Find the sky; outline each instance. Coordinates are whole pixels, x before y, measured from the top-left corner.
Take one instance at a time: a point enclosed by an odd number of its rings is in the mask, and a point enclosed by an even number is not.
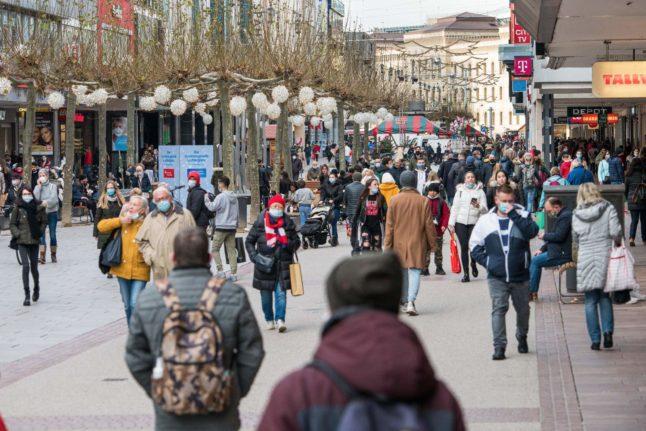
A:
[[[346,11],[346,17],[353,23],[357,22],[365,32],[377,27],[387,27],[424,24],[427,18],[447,16],[467,11],[477,13],[488,13],[496,16],[508,10],[510,0],[344,0]]]

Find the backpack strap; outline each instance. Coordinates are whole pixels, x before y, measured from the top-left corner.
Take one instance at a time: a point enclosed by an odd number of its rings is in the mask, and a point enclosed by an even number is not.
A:
[[[198,304],[199,308],[204,311],[210,312],[214,309],[215,303],[224,284],[226,280],[225,279],[213,277],[207,283],[200,300]]]
[[[315,369],[321,372],[333,382],[343,393],[347,398],[352,399],[359,397],[360,393],[353,388],[348,382],[333,369],[330,365],[323,361],[318,359],[313,359],[307,366]]]
[[[167,308],[172,311],[180,311],[181,307],[178,296],[175,291],[172,287],[167,279],[157,280],[156,279],[155,284],[158,291],[162,296],[162,298],[166,307]]]

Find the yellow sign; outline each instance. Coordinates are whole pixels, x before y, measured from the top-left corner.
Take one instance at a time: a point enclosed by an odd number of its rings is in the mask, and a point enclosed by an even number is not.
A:
[[[595,97],[602,98],[641,98],[646,97],[646,61],[627,61],[623,62],[598,62],[593,65],[592,70],[592,92]]]

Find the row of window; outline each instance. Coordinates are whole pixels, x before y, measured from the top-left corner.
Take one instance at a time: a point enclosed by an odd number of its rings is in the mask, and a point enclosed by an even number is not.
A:
[[[491,124],[496,125],[496,120],[498,120],[498,123],[501,127],[504,123],[504,111],[495,112],[497,111],[491,111],[491,118],[488,116],[490,115],[489,111],[484,111],[482,117],[482,123],[481,120],[481,116],[480,112],[476,112],[476,124],[483,124],[487,126]],[[507,112],[508,118],[507,124],[510,125],[514,123],[519,126],[520,122],[520,116],[513,113],[510,111]]]
[[[420,60],[410,60],[410,64],[406,64],[401,58],[400,54],[390,54],[386,55],[378,55],[376,61],[382,65],[382,69],[398,69],[403,68],[403,72],[407,74],[409,70],[411,74],[422,78],[430,74],[451,74],[457,77],[470,78],[488,74],[496,76],[505,72],[505,68],[502,62],[478,62],[478,64],[464,64],[448,63],[439,58]]]

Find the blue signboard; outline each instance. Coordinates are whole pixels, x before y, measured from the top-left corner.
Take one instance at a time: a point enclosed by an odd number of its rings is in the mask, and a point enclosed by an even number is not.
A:
[[[517,93],[523,93],[528,90],[527,89],[527,80],[521,79],[516,79],[512,80],[512,92]]]

